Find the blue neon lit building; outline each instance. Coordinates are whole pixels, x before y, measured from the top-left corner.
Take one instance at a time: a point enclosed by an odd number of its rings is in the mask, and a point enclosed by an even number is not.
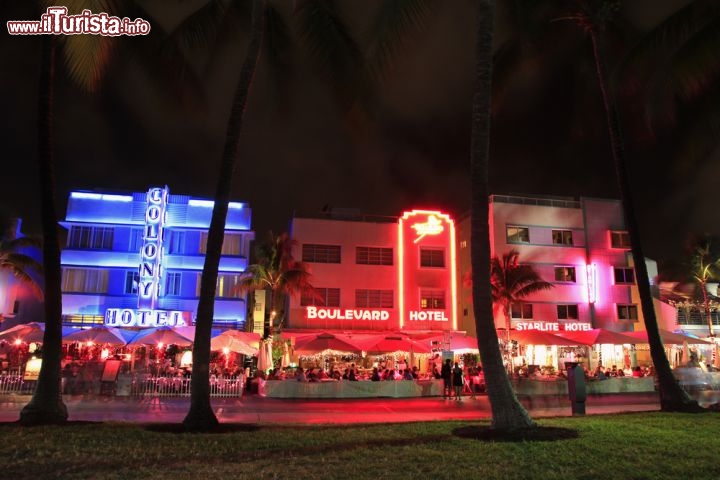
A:
[[[199,296],[200,278],[204,262],[207,237],[213,206],[213,200],[171,194],[166,186],[128,194],[113,194],[78,191],[70,193],[65,221],[60,223],[68,230],[67,245],[61,254],[63,305],[63,321],[66,325],[101,324],[122,327],[177,326],[194,324]],[[255,234],[251,229],[251,210],[246,203],[231,202],[229,207],[215,303],[214,324],[243,329],[246,319],[246,296],[235,289],[239,277],[247,268],[250,246]]]

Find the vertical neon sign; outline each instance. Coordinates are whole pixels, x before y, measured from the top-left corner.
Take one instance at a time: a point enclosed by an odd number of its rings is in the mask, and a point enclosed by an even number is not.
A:
[[[596,302],[598,296],[597,273],[597,269],[595,264],[587,264],[587,280],[588,298],[588,302],[592,304]]]
[[[138,309],[155,309],[160,288],[160,281],[162,274],[162,250],[163,232],[166,215],[168,188],[151,188],[148,192],[146,197],[145,226],[143,234],[143,243],[140,255],[138,296]]]
[[[418,328],[445,329],[457,329],[457,294],[455,229],[454,222],[449,215],[437,211],[413,210],[403,214],[398,223],[398,306],[401,329],[409,321]],[[432,290],[440,288],[450,290],[450,304],[441,309],[421,309],[420,289],[424,287]],[[442,268],[425,268],[420,265],[420,252],[421,248],[438,249],[449,252],[449,264]]]

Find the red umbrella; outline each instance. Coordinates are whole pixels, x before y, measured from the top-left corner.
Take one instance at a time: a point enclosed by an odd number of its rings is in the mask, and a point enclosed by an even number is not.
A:
[[[576,341],[561,337],[557,335],[538,330],[510,330],[510,339],[524,345],[575,345],[579,343]],[[499,338],[505,338],[502,334]]]
[[[469,336],[458,334],[450,334],[447,339],[449,340],[449,344],[445,344],[445,335],[436,335],[422,340],[421,342],[431,346],[435,344],[444,349],[446,348],[457,353],[465,353],[478,352],[478,342],[476,338]],[[431,342],[440,342],[434,344]]]
[[[689,344],[711,344],[713,343],[693,337],[665,330],[660,329],[660,336],[663,344],[672,344],[681,345],[685,342]],[[648,343],[647,331],[637,331],[633,332],[627,332],[624,334],[635,339],[635,343]]]
[[[637,343],[636,339],[626,334],[599,328],[589,330],[570,332],[562,332],[557,334],[557,335],[576,342],[583,345],[608,344],[618,345],[627,344],[632,344]]]
[[[315,353],[330,350],[342,352],[352,352],[359,353],[363,350],[354,340],[347,336],[340,334],[321,333],[313,335],[304,335],[298,338],[295,343],[295,351],[299,353]]]
[[[403,335],[369,334],[365,335],[357,335],[352,337],[352,341],[359,345],[363,351],[371,353],[386,353],[399,351],[403,352],[426,353],[431,353],[430,343],[425,344],[425,342],[421,343]]]

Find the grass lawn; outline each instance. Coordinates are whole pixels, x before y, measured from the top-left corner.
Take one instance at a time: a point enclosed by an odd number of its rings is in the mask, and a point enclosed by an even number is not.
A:
[[[62,427],[24,427],[8,423],[0,424],[3,446],[0,450],[0,471],[6,479],[179,479],[252,479],[269,478],[292,479],[525,479],[720,479],[720,415],[646,413],[540,419],[537,424],[548,434],[546,439],[527,441],[499,441],[477,436],[486,430],[488,422],[431,422],[375,425],[327,426],[272,426],[224,425],[225,433],[201,434],[178,433],[176,426],[117,423],[75,423]]]

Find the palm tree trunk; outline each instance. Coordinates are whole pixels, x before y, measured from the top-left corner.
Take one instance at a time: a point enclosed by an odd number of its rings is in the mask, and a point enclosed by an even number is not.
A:
[[[493,419],[493,427],[502,430],[515,430],[533,427],[534,423],[515,395],[503,364],[493,317],[490,281],[489,205],[488,176],[490,120],[490,102],[492,62],[492,51],[495,5],[495,0],[479,0],[476,37],[476,67],[472,111],[471,178],[472,185],[471,250],[473,304],[475,308],[475,321],[479,347]]]
[[[53,143],[54,125],[54,91],[56,51],[57,36],[44,34],[42,41],[42,61],[39,89],[38,126],[39,141],[38,150],[43,241],[43,261],[45,288],[45,330],[43,338],[43,359],[35,391],[31,400],[21,411],[19,421],[25,425],[55,424],[67,422],[68,411],[62,399],[60,369],[62,353],[62,309],[61,276],[58,226],[55,205],[56,192]]]
[[[661,405],[662,411],[703,411],[696,401],[692,400],[676,381],[668,362],[660,336],[651,294],[649,278],[641,244],[639,228],[636,218],[627,170],[617,108],[608,91],[606,82],[604,50],[597,32],[594,28],[589,28],[598,81],[606,116],[611,149],[616,171],[616,175],[626,223],[631,243],[631,249],[633,257],[642,310],[652,357],[658,379]]]
[[[715,337],[708,297],[707,290],[707,285],[704,281],[700,285],[702,290],[705,312],[708,325],[709,332],[709,336],[713,338]]]
[[[218,422],[210,403],[209,376],[210,342],[218,273],[232,184],[239,148],[241,130],[249,91],[251,87],[259,59],[263,33],[264,11],[264,0],[254,0],[253,5],[251,34],[247,55],[242,66],[227,127],[226,138],[215,195],[213,211],[208,236],[206,254],[201,281],[193,355],[193,369],[191,383],[191,402],[189,411],[183,422],[186,429],[192,431],[207,431],[217,427]]]

